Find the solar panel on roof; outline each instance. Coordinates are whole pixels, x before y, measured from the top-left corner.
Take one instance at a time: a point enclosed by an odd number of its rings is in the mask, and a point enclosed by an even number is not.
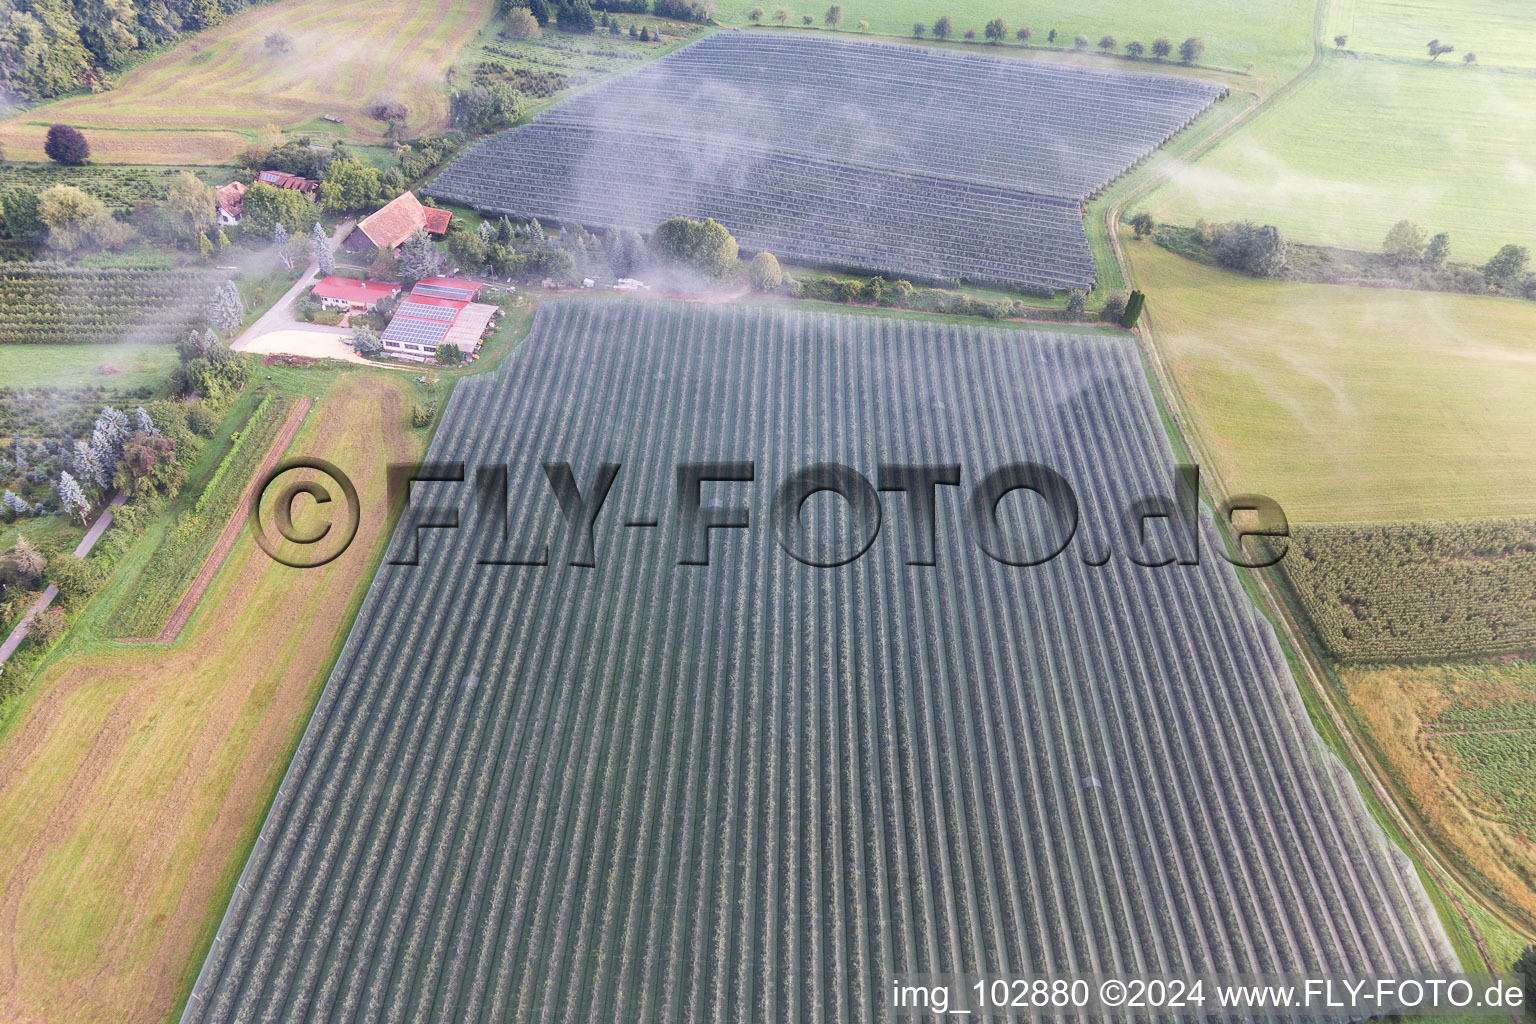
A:
[[[450,325],[446,323],[411,319],[396,316],[381,335],[382,341],[405,342],[435,345],[439,344],[446,335]]]
[[[452,308],[405,301],[396,308],[396,315],[416,317],[436,321],[451,322],[456,318],[458,310]]]
[[[413,293],[431,297],[455,299],[469,299],[474,293],[474,289],[470,287],[457,287],[441,285],[418,284],[413,289]]]

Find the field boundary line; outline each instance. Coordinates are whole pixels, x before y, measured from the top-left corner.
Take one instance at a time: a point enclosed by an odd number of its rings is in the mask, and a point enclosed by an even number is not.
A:
[[[164,626],[156,636],[120,638],[118,642],[135,644],[170,643],[177,639],[203,595],[232,549],[254,505],[257,485],[274,466],[292,442],[313,403],[313,399],[305,398],[295,403],[285,419],[266,456],[201,567]]]

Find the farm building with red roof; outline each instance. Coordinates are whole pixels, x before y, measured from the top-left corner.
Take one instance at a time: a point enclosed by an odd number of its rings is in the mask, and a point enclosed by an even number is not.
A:
[[[455,346],[467,357],[474,354],[498,310],[496,306],[475,301],[479,288],[478,283],[454,278],[434,277],[418,281],[411,293],[399,302],[388,325],[380,336],[385,351],[392,356],[420,361],[432,361],[439,346],[445,343]]]
[[[329,276],[317,282],[311,294],[321,301],[325,308],[342,311],[357,310],[373,310],[381,299],[392,297],[400,292],[401,285],[372,281],[363,281],[333,276]]]
[[[312,197],[317,193],[319,182],[286,172],[274,170],[264,170],[258,176],[256,181],[282,189],[298,190]]]
[[[361,252],[374,247],[387,251],[397,248],[417,229],[424,229],[430,233],[441,235],[446,233],[451,216],[449,211],[424,207],[412,192],[407,191],[361,221],[341,244],[348,252]]]

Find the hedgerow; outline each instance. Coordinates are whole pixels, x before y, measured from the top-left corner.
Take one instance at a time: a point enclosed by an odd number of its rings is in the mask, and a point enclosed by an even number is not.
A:
[[[144,564],[137,581],[113,609],[105,629],[115,636],[153,636],[160,630],[204,561],[222,529],[236,509],[265,456],[285,416],[288,402],[268,396],[256,407],[237,440],[193,506],[169,524],[155,551]]]

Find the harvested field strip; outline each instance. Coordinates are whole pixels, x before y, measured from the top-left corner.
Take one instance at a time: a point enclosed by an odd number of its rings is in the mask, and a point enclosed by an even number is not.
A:
[[[344,117],[347,133],[370,140],[382,139],[385,125],[370,119],[365,110],[372,100],[384,94],[407,104],[412,133],[431,131],[447,123],[447,98],[443,74],[491,14],[488,0],[460,0],[438,5],[388,0],[366,3],[359,0],[286,0],[246,11],[127,72],[114,89],[99,94],[63,99],[0,124],[0,136],[12,156],[41,159],[41,134],[48,122],[64,120],[84,128],[98,157],[129,162],[225,162],[250,142],[247,134],[271,122],[290,129],[330,111]],[[286,33],[293,43],[287,52],[272,53],[263,42],[274,30]]]
[[[1121,340],[735,307],[619,301],[546,303],[522,355],[495,373],[460,382],[429,458],[511,466],[505,553],[550,551],[549,567],[482,564],[484,533],[423,531],[420,565],[383,565],[276,799],[188,1005],[187,1024],[254,1019],[342,1022],[401,1015],[450,1021],[866,1021],[883,1017],[892,972],[1296,969],[1405,970],[1450,966],[1452,955],[1410,866],[1375,829],[1348,776],[1313,734],[1272,634],[1210,545],[1196,566],[1141,569],[1117,552],[1102,569],[1083,561],[1125,541],[1118,509],[1166,487],[1174,469],[1136,353]],[[1077,490],[1083,522],[1065,557],[1035,568],[1005,567],[979,551],[947,489],[939,496],[935,567],[906,565],[907,528],[892,495],[886,529],[863,557],[836,569],[813,569],[785,555],[773,527],[772,490],[795,470],[831,458],[873,477],[877,464],[962,461],[966,485],[1008,460],[1033,458],[1058,468]],[[704,459],[754,460],[755,482],[706,485],[705,505],[748,507],[751,529],[713,531],[707,566],[678,564],[676,465]],[[596,531],[596,569],[575,568],[539,461],[569,459],[584,493],[600,460],[623,466]],[[812,546],[850,536],[847,512],[819,497],[804,505]],[[1002,512],[1013,543],[1039,543],[1044,522],[1011,503]],[[453,485],[423,484],[413,502],[456,501]],[[660,512],[661,530],[620,525]]]
[[[245,425],[238,454],[232,459],[201,509],[186,510],[167,528],[154,556],[144,565],[138,585],[115,606],[105,629],[113,636],[144,639],[159,637],[184,593],[193,582],[227,524],[243,502],[246,490],[286,422],[291,406],[285,398],[264,405]]]
[[[301,399],[293,404],[242,498],[189,587],[172,612],[165,625],[154,638],[125,638],[124,642],[150,643],[170,643],[177,638],[243,530],[256,497],[256,486],[262,477],[275,466],[295,437],[313,402],[309,399]],[[220,476],[229,464],[221,464],[219,471],[209,483],[209,489],[199,499],[197,512],[203,511],[204,501],[218,485]]]

